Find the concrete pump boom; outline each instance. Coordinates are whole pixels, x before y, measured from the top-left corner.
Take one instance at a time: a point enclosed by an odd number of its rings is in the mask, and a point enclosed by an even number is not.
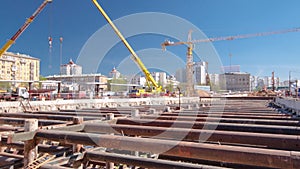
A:
[[[47,4],[52,2],[52,0],[45,0],[38,8],[26,21],[18,31],[12,36],[10,40],[8,40],[0,50],[0,59],[1,57],[11,46],[16,40],[26,29],[30,24],[36,17],[45,7]]]
[[[123,36],[118,29],[114,24],[106,13],[96,0],[92,0],[93,2],[100,12],[104,17],[110,25],[121,40],[129,51],[131,53],[132,59],[138,66],[141,69],[145,76],[147,81],[148,86],[150,87],[150,83],[149,85],[150,81],[152,84],[156,89],[157,90],[161,90],[161,86],[159,86],[156,82],[153,77],[145,66],[142,62],[138,56],[132,48],[127,41]]]

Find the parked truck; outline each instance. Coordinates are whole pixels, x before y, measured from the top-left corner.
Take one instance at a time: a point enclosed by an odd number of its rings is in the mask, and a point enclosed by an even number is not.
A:
[[[19,87],[17,88],[15,89],[17,90],[10,92],[1,92],[0,97],[1,100],[11,101],[15,101],[21,99],[27,99],[29,98],[29,94],[26,88],[24,87]]]

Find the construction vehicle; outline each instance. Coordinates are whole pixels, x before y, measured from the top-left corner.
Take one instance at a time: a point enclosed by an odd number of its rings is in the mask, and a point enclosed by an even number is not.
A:
[[[26,21],[18,31],[12,36],[10,40],[8,40],[0,50],[0,59],[4,53],[8,50],[17,39],[26,29],[33,21],[37,16],[45,7],[47,4],[52,2],[52,0],[45,0],[38,8]]]
[[[193,58],[192,54],[193,50],[193,45],[197,43],[210,42],[227,40],[231,40],[248,38],[260,36],[264,36],[276,34],[280,34],[294,32],[299,32],[300,28],[294,28],[292,29],[281,30],[279,31],[267,32],[251,34],[238,35],[234,36],[217,37],[213,38],[194,40],[192,40],[191,35],[192,31],[189,31],[188,37],[188,41],[184,42],[185,41],[173,42],[168,40],[162,43],[161,45],[163,50],[166,50],[166,46],[188,45],[187,52],[186,66],[187,86],[187,96],[190,96],[193,92],[194,87],[193,86]],[[209,75],[207,71],[206,73],[206,77],[208,85],[209,83]]]
[[[134,89],[129,92],[129,97],[146,97],[150,96],[154,94],[160,94],[163,92],[161,86],[159,86],[153,77],[143,63],[135,52],[121,33],[118,29],[114,24],[106,13],[96,0],[92,0],[94,4],[103,16],[113,29],[117,35],[121,40],[124,44],[131,54],[131,59],[137,64],[140,69],[144,74],[146,79],[147,87],[148,88],[142,89]]]
[[[2,100],[11,101],[16,101],[20,99],[28,99],[29,97],[29,91],[28,93],[27,88],[23,87],[17,87],[14,91],[10,92],[1,93],[0,99]]]

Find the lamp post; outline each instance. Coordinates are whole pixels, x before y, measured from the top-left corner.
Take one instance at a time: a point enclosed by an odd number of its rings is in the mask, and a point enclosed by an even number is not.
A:
[[[289,71],[289,95],[291,95],[291,71]]]

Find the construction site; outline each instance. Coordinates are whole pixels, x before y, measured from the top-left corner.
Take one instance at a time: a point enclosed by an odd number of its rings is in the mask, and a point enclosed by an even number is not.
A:
[[[0,169],[12,169],[16,168],[33,169],[77,168],[104,169],[192,169],[201,168],[214,169],[229,168],[262,169],[285,168],[293,169],[300,168],[300,103],[297,92],[294,97],[284,97],[275,92],[274,72],[272,72],[272,90],[263,90],[244,94],[239,91],[236,95],[217,94],[212,91],[196,90],[193,77],[193,51],[195,43],[202,43],[218,41],[224,41],[295,32],[300,32],[299,28],[268,32],[193,40],[191,30],[188,34],[188,40],[175,42],[167,40],[160,45],[165,51],[167,46],[187,45],[187,50],[185,66],[186,72],[186,83],[184,87],[174,87],[178,92],[170,93],[153,77],[140,58],[117,27],[96,0],[92,0],[93,4],[108,23],[110,27],[129,51],[131,58],[145,78],[147,84],[143,88],[135,84],[125,84],[132,88],[125,97],[98,97],[99,87],[108,83],[93,82],[97,97],[83,98],[63,98],[60,89],[61,82],[57,82],[58,87],[57,96],[48,100],[33,100],[30,92],[32,84],[41,82],[32,80],[1,79],[1,82],[24,83],[28,84],[29,88],[19,87],[17,91],[4,96],[0,104]],[[0,50],[0,58],[5,60],[8,55],[8,50],[31,23],[52,0],[45,0],[24,24]],[[211,88],[209,72],[205,69],[205,86]],[[249,89],[249,81],[243,83]],[[291,82],[289,82],[289,92],[291,92]],[[41,89],[45,93],[51,90]]]

